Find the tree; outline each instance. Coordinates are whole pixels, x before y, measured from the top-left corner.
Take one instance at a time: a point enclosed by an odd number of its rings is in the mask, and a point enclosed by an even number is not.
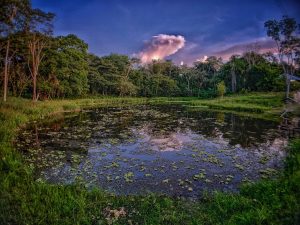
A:
[[[8,89],[9,71],[10,58],[13,56],[10,52],[11,39],[11,35],[20,31],[24,29],[26,15],[28,10],[30,7],[30,2],[27,0],[0,0],[0,35],[6,37],[6,48],[4,60],[4,70],[3,75],[4,73],[3,86],[3,100],[6,102]]]
[[[283,16],[283,17],[280,21],[274,20],[270,20],[266,21],[264,25],[267,30],[267,35],[272,38],[275,42],[277,46],[278,55],[279,61],[283,68],[286,82],[286,98],[288,98],[290,90],[290,75],[294,75],[295,71],[295,67],[300,55],[300,40],[299,35],[296,34],[297,28],[300,28],[295,19],[291,18],[287,16]]]
[[[213,88],[214,89],[216,85],[216,76],[218,72],[221,68],[223,64],[222,62],[222,58],[218,58],[215,56],[210,56],[203,62],[196,62],[194,66],[196,71],[197,71],[197,77],[196,75],[199,91],[201,87],[202,88],[209,89]]]
[[[89,89],[91,94],[100,94],[105,95],[106,93],[106,91],[109,81],[105,79],[104,75],[101,72],[101,64],[102,62],[101,58],[93,54],[89,54],[88,57],[88,81]]]
[[[275,64],[271,64],[267,62],[262,62],[252,67],[248,72],[247,86],[249,91],[283,91],[284,89],[284,80],[281,75],[282,73],[282,69],[279,65]]]
[[[276,56],[275,56],[273,52],[269,51],[267,52],[263,54],[262,53],[262,57],[266,58],[265,59],[271,63],[276,64],[278,64],[278,60]]]
[[[127,96],[125,95],[131,96],[135,96],[137,93],[138,89],[133,83],[128,80],[128,78],[124,77],[125,78],[121,78],[118,86],[119,94],[121,96]]]
[[[127,78],[129,78],[130,72],[135,68],[133,67],[140,64],[140,59],[133,57],[135,58],[130,58],[129,60],[129,64],[127,64],[127,68],[125,68],[125,72],[124,76]]]
[[[150,86],[152,90],[152,94],[156,96],[171,96],[175,95],[178,91],[178,87],[175,80],[174,80],[167,76],[159,74],[158,74],[151,76],[150,85]]]
[[[184,79],[186,83],[186,87],[188,95],[192,95],[191,84],[192,81],[195,76],[195,71],[193,71],[193,69],[188,67],[185,65],[183,65],[180,69],[180,76]]]
[[[28,62],[30,73],[32,77],[33,87],[33,92],[32,97],[33,101],[38,101],[37,88],[37,77],[39,72],[39,68],[42,60],[44,56],[44,52],[43,51],[47,46],[49,42],[49,36],[52,35],[52,21],[54,17],[54,13],[46,13],[38,9],[31,9],[28,13],[28,17],[26,25],[27,25],[28,45],[29,53]]]
[[[129,59],[129,64],[127,64],[127,68],[125,68],[125,72],[121,78],[119,82],[118,87],[119,95],[122,96],[128,95],[130,96],[134,96],[136,95],[138,91],[138,87],[133,84],[129,79],[129,76],[132,70],[133,70],[133,66],[139,64],[140,62],[140,60],[136,58],[133,58]]]
[[[173,78],[178,78],[179,71],[178,67],[173,64],[170,60],[165,61],[159,60],[155,60],[150,63],[140,67],[133,71],[130,76],[132,81],[138,88],[140,95],[145,96],[167,96],[174,95],[179,92],[176,80]]]
[[[11,36],[11,50],[14,54],[10,57],[10,67],[9,74],[10,76],[8,88],[10,88],[13,96],[20,96],[27,90],[25,89],[29,87],[31,79],[28,69],[27,56],[28,52],[27,48],[26,39],[24,33],[18,33]]]
[[[120,95],[120,92],[119,85],[123,77],[128,77],[130,72],[131,66],[131,62],[128,56],[124,55],[116,54],[110,54],[112,55],[102,57],[101,59],[101,63],[99,67],[99,71],[104,77],[107,82],[107,83],[105,88],[107,93],[108,92],[111,94]]]
[[[244,58],[247,63],[247,71],[248,71],[254,66],[265,60],[262,55],[261,55],[254,51],[247,51],[249,52],[245,52],[242,57]]]
[[[226,91],[226,87],[224,81],[221,81],[221,82],[217,84],[217,89],[218,95],[222,97],[222,99]]]
[[[233,93],[236,92],[237,81],[235,80],[237,80],[236,75],[236,57],[234,56],[232,56],[230,61],[231,63],[231,89]]]
[[[46,50],[45,51],[45,55],[43,63],[41,65],[40,77],[42,78],[40,82],[42,85],[42,91],[44,95],[45,93],[47,98],[56,96],[57,97],[76,97],[81,96],[87,93],[88,89],[88,79],[89,67],[88,62],[89,60],[87,50],[88,52],[88,45],[82,40],[75,35],[70,34],[66,36],[59,36],[51,40],[51,48]]]
[[[238,55],[234,55],[232,56],[231,57],[229,62],[228,62],[230,67],[231,85],[231,90],[233,93],[245,87],[246,80],[245,79],[245,72],[247,71],[246,67],[247,68],[246,60]]]

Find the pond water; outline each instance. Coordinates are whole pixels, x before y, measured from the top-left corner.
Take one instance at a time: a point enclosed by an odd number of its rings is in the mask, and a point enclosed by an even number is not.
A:
[[[287,142],[287,138],[279,131],[277,122],[238,116],[234,114],[209,111],[189,111],[185,107],[177,105],[154,106],[146,105],[115,108],[103,108],[77,113],[67,113],[53,121],[37,122],[22,130],[16,142],[16,146],[24,153],[24,157],[27,163],[34,168],[36,179],[54,183],[64,184],[81,183],[89,188],[98,187],[116,194],[143,194],[150,192],[165,194],[173,196],[194,197],[199,196],[206,190],[237,191],[241,183],[275,176],[278,169],[282,167],[285,154],[283,149]]]

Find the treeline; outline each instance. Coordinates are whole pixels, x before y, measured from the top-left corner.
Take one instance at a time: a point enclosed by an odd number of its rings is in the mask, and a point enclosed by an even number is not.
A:
[[[4,98],[5,100],[7,93],[12,96],[32,97],[33,99],[70,98],[93,95],[140,96],[184,96],[213,97],[217,95],[222,95],[227,92],[270,91],[284,91],[286,86],[285,69],[282,61],[271,53],[261,54],[254,50],[250,50],[242,55],[234,55],[226,62],[214,56],[209,57],[203,62],[195,62],[193,66],[178,66],[170,61],[154,61],[148,64],[141,64],[139,59],[117,54],[101,57],[88,53],[88,46],[83,40],[72,34],[66,36],[52,37],[53,28],[52,24],[54,16],[52,13],[46,13],[39,9],[33,9],[29,0],[0,0],[0,32],[1,36],[0,53],[1,60],[0,69],[3,73],[1,85]],[[297,67],[293,65],[295,74],[299,74]],[[292,89],[297,88],[295,83]]]

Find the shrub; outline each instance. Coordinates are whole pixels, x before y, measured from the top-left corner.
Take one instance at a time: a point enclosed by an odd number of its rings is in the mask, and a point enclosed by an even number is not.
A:
[[[218,96],[219,96],[223,97],[226,91],[226,87],[224,81],[221,82],[217,84],[217,90]]]

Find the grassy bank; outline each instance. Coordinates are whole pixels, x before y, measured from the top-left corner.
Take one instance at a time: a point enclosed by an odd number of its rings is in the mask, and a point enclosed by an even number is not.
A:
[[[274,113],[274,107],[281,108],[281,95],[263,94],[256,94],[237,97],[236,96],[213,100],[200,100],[193,98],[156,98],[152,99],[138,98],[104,98],[69,100],[61,100],[33,103],[29,100],[19,99],[11,99],[6,103],[1,102],[0,113],[0,154],[1,158],[0,165],[0,224],[103,224],[107,223],[122,224],[297,224],[300,220],[299,194],[300,186],[300,140],[296,140],[291,143],[288,149],[290,153],[286,161],[286,169],[277,180],[267,180],[243,187],[239,194],[217,193],[213,195],[208,195],[199,202],[190,202],[156,195],[142,196],[114,196],[99,190],[87,191],[84,187],[77,185],[68,186],[54,185],[34,181],[31,170],[22,161],[20,154],[13,148],[12,141],[19,126],[29,121],[41,119],[58,112],[79,110],[84,108],[104,106],[141,104],[146,102],[157,103],[175,102],[192,106],[214,108],[223,109],[241,111],[254,107],[261,109],[255,113],[263,114]]]
[[[223,112],[234,113],[239,115],[251,117],[255,118],[259,118],[271,120],[276,120],[280,119],[279,115],[283,108],[284,93],[252,93],[250,94],[225,96],[227,97],[206,100],[193,97],[187,97],[165,98],[155,98],[151,100],[153,104],[158,104],[175,103],[182,104],[187,106],[189,110],[193,111],[202,110],[215,110]]]
[[[234,95],[228,96],[221,98],[211,99],[205,100],[192,97],[190,98],[187,97],[183,98],[168,98],[168,102],[177,102],[197,109],[207,108],[217,110],[222,110],[229,111],[250,113],[259,114],[264,114],[267,116],[271,116],[277,114],[281,109],[282,111],[284,94],[282,93],[250,93],[252,94],[238,95]],[[161,97],[161,101],[164,102],[167,100]],[[156,101],[160,100],[156,97]]]

